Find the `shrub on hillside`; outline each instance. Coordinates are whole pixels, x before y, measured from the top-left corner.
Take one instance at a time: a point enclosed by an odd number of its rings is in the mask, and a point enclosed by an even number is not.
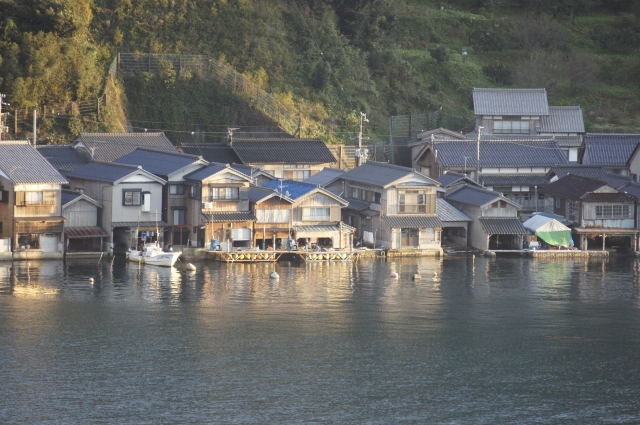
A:
[[[432,58],[434,58],[438,63],[442,63],[448,61],[449,59],[449,55],[445,47],[440,45],[436,45],[438,46],[433,46],[429,48],[429,52]]]

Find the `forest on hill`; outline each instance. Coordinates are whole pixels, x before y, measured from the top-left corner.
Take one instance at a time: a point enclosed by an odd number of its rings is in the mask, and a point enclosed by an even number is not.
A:
[[[252,104],[194,73],[171,71],[110,78],[108,71],[118,52],[127,52],[204,55],[230,65],[278,99],[286,108],[319,124],[314,133],[331,142],[349,143],[357,131],[360,111],[369,115],[365,131],[372,140],[387,140],[389,116],[439,111],[445,117],[467,117],[472,113],[471,90],[475,87],[545,87],[552,105],[581,105],[588,131],[640,132],[640,3],[621,0],[455,0],[69,0],[0,0],[0,93],[6,94],[5,138],[31,137],[29,110],[39,109],[38,143],[64,143],[82,131],[123,131],[126,117],[134,131],[163,130],[176,143],[189,140],[193,132],[208,134],[207,141],[223,137],[229,125],[257,128],[270,124],[252,109]],[[96,102],[96,112],[81,113],[80,102]],[[455,124],[455,131],[469,131],[468,124]]]

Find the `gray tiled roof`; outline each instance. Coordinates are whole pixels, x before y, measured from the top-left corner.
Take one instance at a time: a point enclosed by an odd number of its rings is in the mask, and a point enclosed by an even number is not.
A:
[[[445,187],[457,182],[465,180],[467,178],[464,174],[450,171],[434,179],[441,184],[441,186]]]
[[[198,156],[184,154],[176,151],[171,152],[154,150],[146,148],[137,148],[136,150],[125,155],[113,161],[114,163],[141,166],[146,170],[158,176],[165,178],[169,175],[201,160]]]
[[[0,168],[14,184],[68,184],[67,180],[39,153],[37,149],[26,141],[2,141],[0,144]]]
[[[68,203],[77,198],[81,196],[81,194],[77,192],[73,191],[75,192],[67,191],[63,190],[61,193],[61,204],[64,205],[68,204]]]
[[[343,223],[342,223],[341,227],[339,223],[337,224],[331,224],[309,225],[296,225],[293,227],[296,232],[326,232],[339,231],[342,226],[342,232],[352,232],[356,229]]]
[[[623,193],[589,193],[581,197],[581,201],[586,202],[591,202],[614,203],[612,202],[620,203],[624,203],[635,202],[636,198],[633,196]]]
[[[443,223],[437,215],[389,215],[381,217],[391,228],[428,228],[443,227]]]
[[[365,201],[353,199],[346,199],[346,200],[349,204],[347,207],[347,209],[358,211],[365,209],[369,207],[371,203]]]
[[[324,169],[306,179],[305,182],[318,185],[323,186],[341,175],[345,173],[345,171],[340,169],[335,168],[325,167]]]
[[[542,116],[542,126],[536,130],[540,133],[584,133],[585,131],[582,111],[580,106],[549,106],[549,116]]]
[[[562,148],[573,147],[581,147],[583,143],[582,136],[561,136],[555,135],[554,139],[558,145]]]
[[[223,171],[227,169],[227,165],[217,164],[211,164],[191,173],[187,174],[184,178],[189,180],[198,181],[203,181],[211,176]],[[250,178],[249,175],[245,177]]]
[[[470,185],[466,185],[461,188],[445,196],[446,200],[464,203],[481,207],[499,200],[503,200],[512,204],[513,202],[502,196],[500,193],[480,188]]]
[[[113,162],[91,162],[80,168],[71,172],[67,173],[67,177],[81,179],[114,183],[122,178],[131,174],[142,168],[137,166],[112,163]]]
[[[585,177],[570,174],[553,182],[542,188],[541,192],[548,195],[555,196],[566,199],[578,200],[586,194],[607,185],[606,182]]]
[[[204,214],[208,222],[232,222],[253,221],[257,220],[255,216],[250,212],[215,212],[217,213]]]
[[[544,141],[533,140],[525,141],[484,141],[480,143],[480,167],[546,167],[558,164],[569,164],[566,156],[560,149],[556,142],[548,139]],[[466,167],[471,170],[476,166],[477,148],[477,142],[470,140],[466,141],[456,140],[449,141],[436,141],[433,148],[437,150],[438,160],[444,167],[464,167],[466,158]]]
[[[515,175],[481,175],[481,179],[486,186],[511,186],[515,185],[520,186],[543,186],[549,183],[544,175],[528,174],[517,174]]]
[[[475,115],[525,116],[542,116],[549,115],[549,111],[547,97],[545,89],[506,89],[484,88],[473,88],[473,102]]]
[[[486,234],[491,235],[525,235],[527,232],[519,218],[478,218]]]
[[[71,171],[81,167],[87,163],[72,145],[38,145],[36,147],[38,151],[44,157],[58,170],[63,171]]]
[[[640,141],[640,134],[593,133],[588,133],[585,137],[585,150],[583,160],[585,164],[611,166],[625,166],[631,155]]]
[[[218,163],[227,164],[241,163],[241,160],[232,148],[224,144],[182,144],[181,149],[184,153],[202,156],[206,161]]]
[[[640,200],[640,183],[634,182],[630,182],[618,190],[633,196],[637,199]]]
[[[378,186],[385,186],[397,180],[410,175],[415,172],[411,168],[373,161],[367,161],[366,163],[339,176],[341,179]],[[439,184],[436,181],[424,176],[427,179],[432,181],[434,186]],[[429,183],[424,184],[429,186]]]
[[[601,166],[594,166],[584,165],[580,165],[558,166],[553,168],[552,171],[558,178],[558,179],[564,177],[569,174],[585,177],[606,182],[613,188],[617,188],[632,180],[630,176],[616,175],[609,173]]]
[[[112,228],[119,227],[131,227],[136,228],[134,227],[149,228],[156,227],[161,228],[170,227],[167,223],[163,221],[142,221],[138,222],[134,221],[132,222],[112,222],[111,225]]]
[[[440,219],[446,227],[447,222],[473,221],[470,218],[456,208],[454,207],[445,200],[441,198],[437,198],[436,209],[437,214]]]
[[[82,143],[86,148],[85,154],[90,157],[93,150],[93,160],[109,162],[121,157],[133,151],[139,147],[146,147],[175,152],[176,149],[169,139],[162,133],[81,133],[73,142],[73,146],[77,148],[79,143]]]
[[[294,163],[309,164],[331,163],[338,162],[322,140],[321,139],[260,139],[254,140],[248,139],[242,140],[234,139],[231,147],[235,152],[243,163],[250,164]]]

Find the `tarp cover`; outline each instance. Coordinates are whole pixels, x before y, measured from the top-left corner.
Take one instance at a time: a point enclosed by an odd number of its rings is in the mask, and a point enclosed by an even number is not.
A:
[[[571,237],[571,229],[561,223],[557,220],[553,218],[540,215],[535,215],[523,223],[524,227],[534,232],[540,238],[551,246],[569,246],[573,245]]]

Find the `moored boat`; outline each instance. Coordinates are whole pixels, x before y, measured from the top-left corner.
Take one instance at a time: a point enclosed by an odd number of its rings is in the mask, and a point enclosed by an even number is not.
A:
[[[175,263],[181,254],[180,252],[165,252],[155,243],[151,244],[148,244],[144,246],[143,250],[130,249],[127,254],[127,257],[129,261],[152,265],[168,267],[172,267]]]

